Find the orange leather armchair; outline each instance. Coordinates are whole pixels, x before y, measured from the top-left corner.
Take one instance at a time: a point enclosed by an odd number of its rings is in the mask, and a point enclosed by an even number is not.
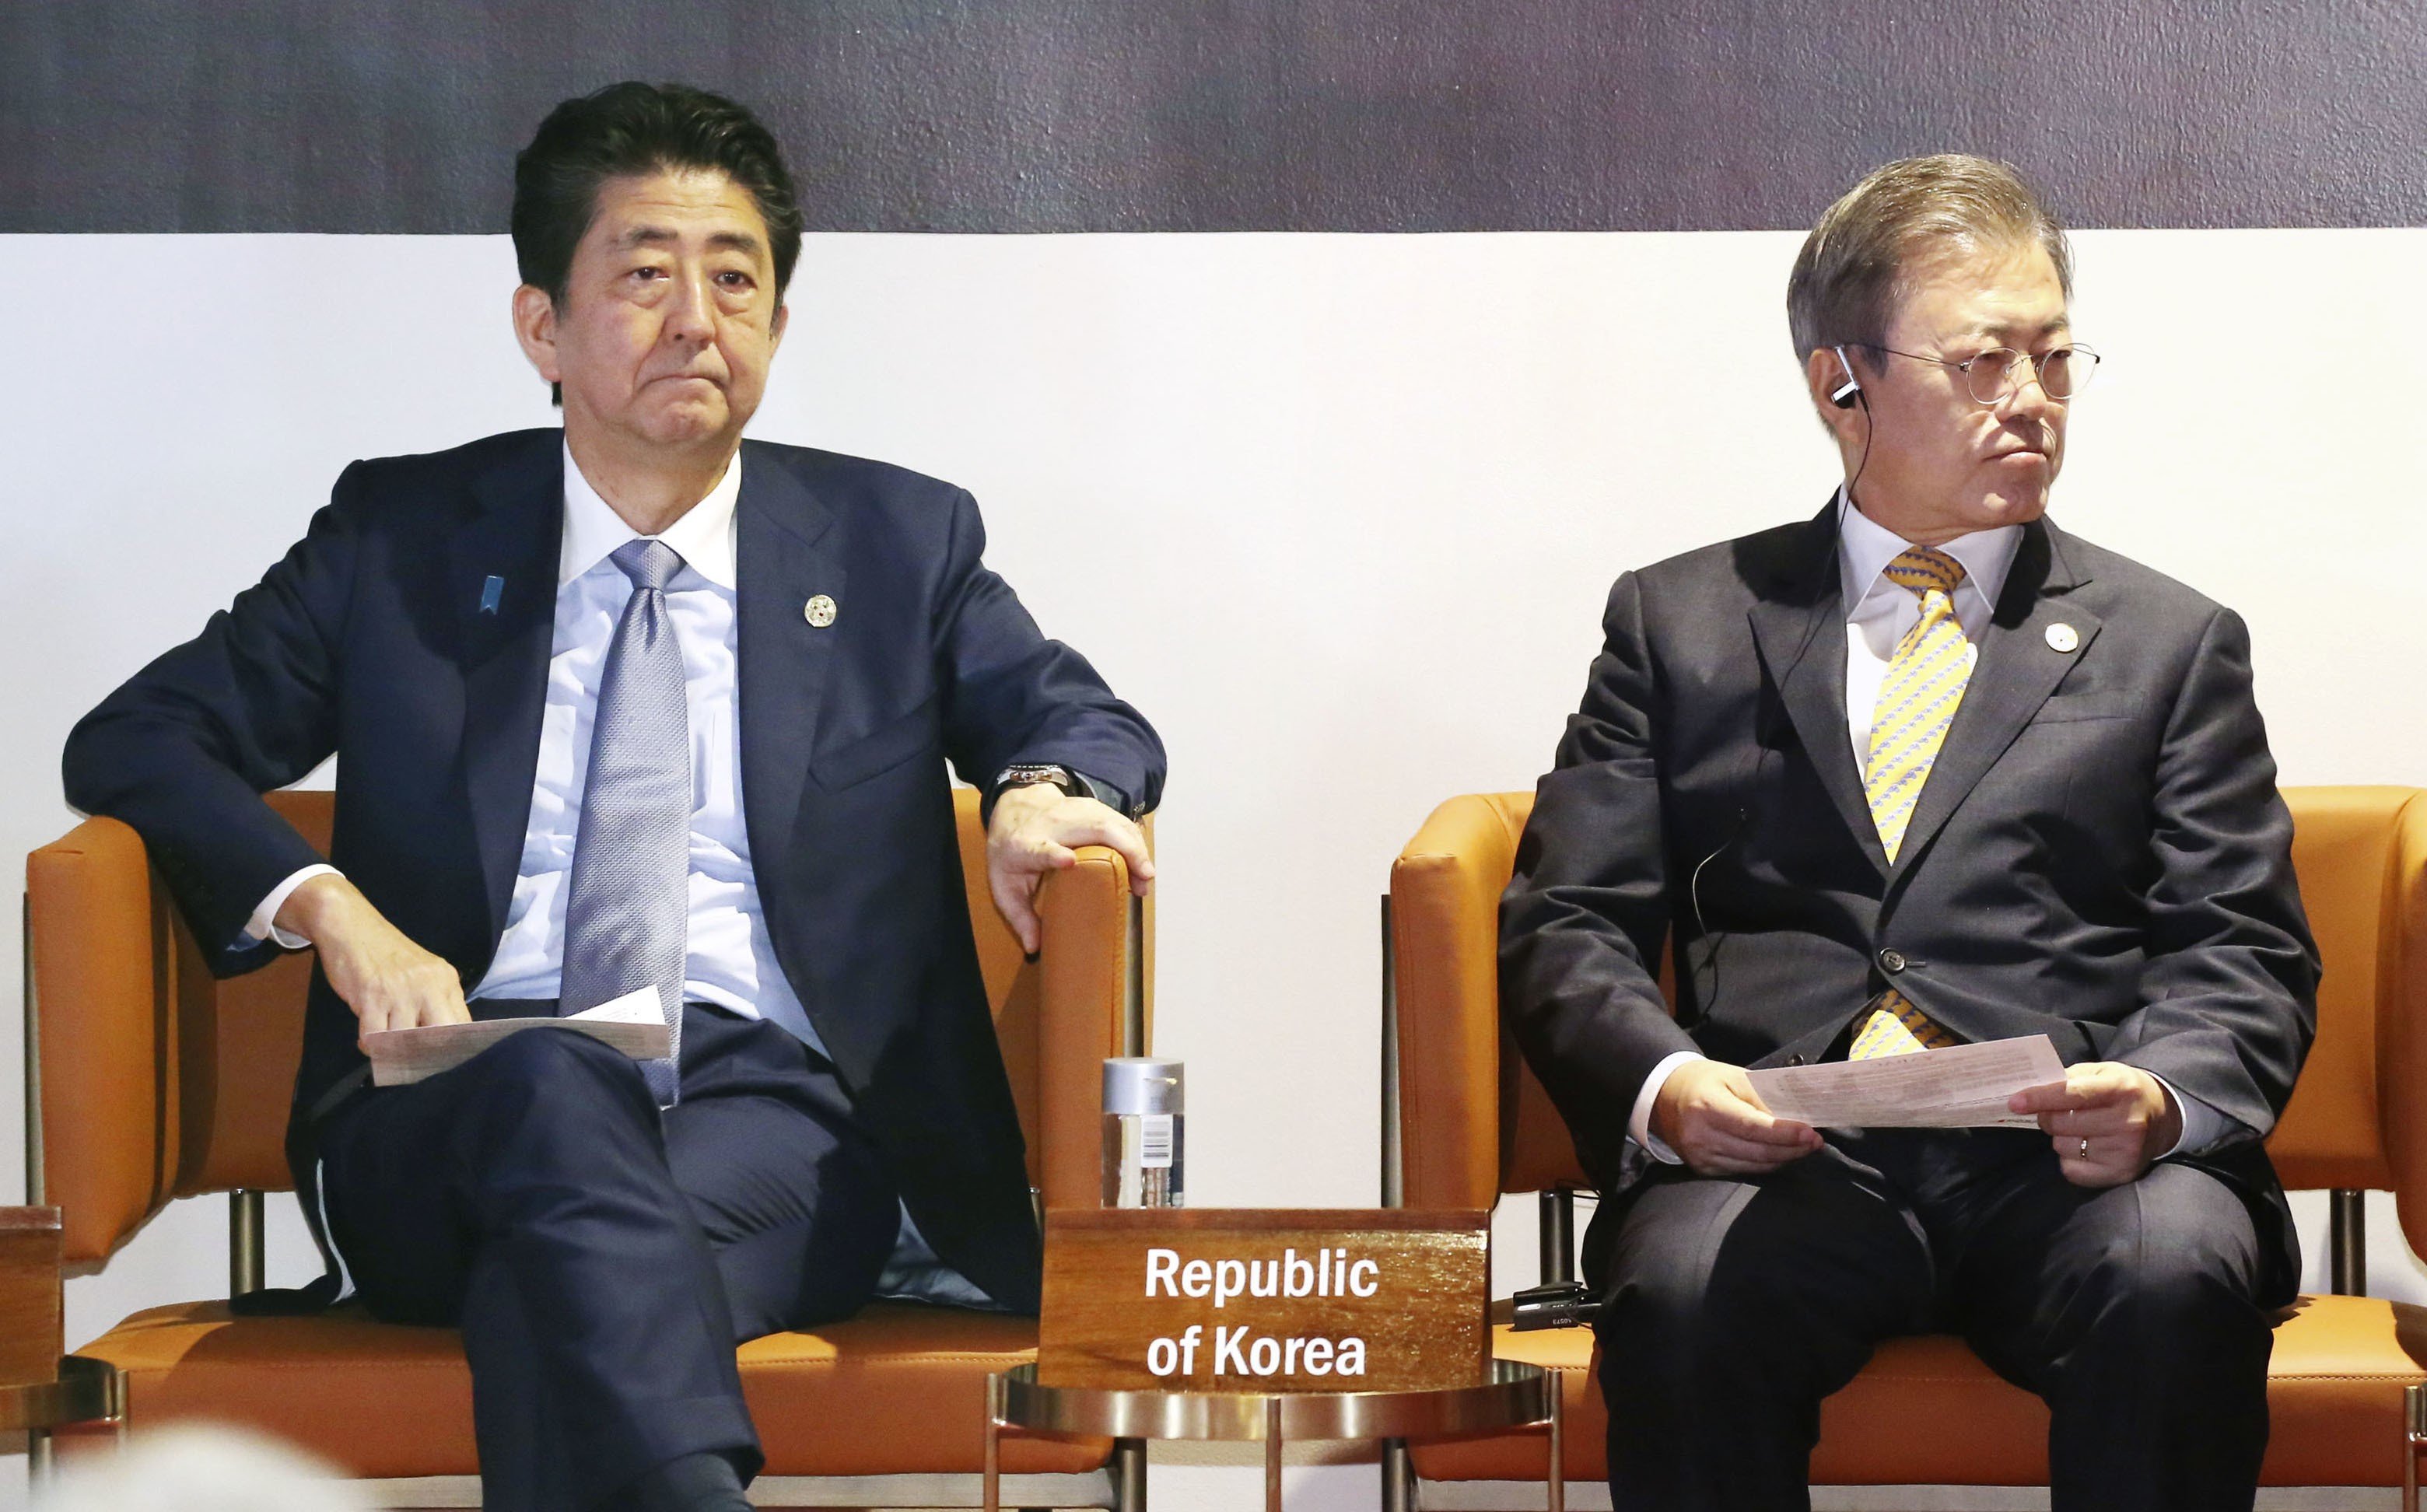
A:
[[[1497,1011],[1497,907],[1532,801],[1528,793],[1457,797],[1437,809],[1393,864],[1386,919],[1385,1169],[1386,1197],[1418,1208],[1490,1207],[1503,1193],[1542,1193],[1544,1280],[1572,1278],[1572,1195],[1588,1183],[1562,1122],[1500,1028]],[[2288,1189],[2332,1189],[2334,1293],[2360,1293],[2362,1191],[2390,1188],[2409,1244],[2427,1253],[2427,799],[2408,787],[2288,789],[2295,827],[2294,866],[2325,964],[2317,1043],[2268,1148]],[[1815,1485],[2045,1485],[2047,1412],[2038,1398],[1999,1379],[1954,1337],[1889,1340],[1855,1381],[1824,1403],[1812,1472]],[[2270,1374],[2271,1436],[2262,1476],[2269,1486],[2398,1486],[2408,1472],[2404,1393],[2427,1379],[2427,1309],[2348,1293],[2303,1297],[2277,1327]],[[1566,1412],[1565,1477],[1604,1480],[1606,1415],[1594,1376],[1588,1328],[1495,1334],[1496,1353],[1557,1371]],[[1416,1447],[1411,1472],[1442,1484],[1529,1479],[1544,1472],[1540,1439],[1508,1437]],[[1466,1505],[1456,1484],[1426,1488],[1427,1507]],[[1386,1477],[1386,1504],[1407,1505],[1413,1489],[1405,1473]],[[1931,1424],[1926,1436],[1898,1431],[1915,1421]]]
[[[171,1197],[232,1192],[232,1289],[261,1286],[261,1193],[289,1188],[281,1142],[300,1046],[309,959],[294,954],[249,976],[215,983],[128,827],[96,818],[28,857],[27,983],[31,1198],[61,1209],[67,1265],[95,1270]],[[222,1300],[139,1311],[77,1353],[116,1372],[122,1428],[202,1418],[267,1430],[372,1481],[385,1505],[460,1504],[476,1471],[468,1370],[454,1330],[382,1325],[350,1306],[315,1318],[234,1318]],[[1034,1357],[1035,1320],[879,1302],[843,1324],[755,1341],[741,1349],[742,1381],[768,1455],[761,1498],[861,1505],[971,1502],[982,1457],[985,1375]],[[1151,914],[1131,906],[1125,863],[1099,847],[1048,883],[1040,902],[1045,947],[1030,964],[989,902],[974,791],[958,799],[963,861],[986,986],[1027,1144],[1030,1176],[1047,1208],[1099,1206],[1101,1059],[1145,1052]],[[1140,1445],[1006,1439],[1002,1455],[1009,1497],[1063,1505],[1143,1505],[1144,1458]],[[325,850],[333,806],[327,792],[286,792],[269,800],[307,838]],[[812,1486],[797,1477],[910,1477]]]

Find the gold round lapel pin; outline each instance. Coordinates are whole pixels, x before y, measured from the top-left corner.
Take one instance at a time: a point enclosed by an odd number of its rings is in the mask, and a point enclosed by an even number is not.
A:
[[[2071,653],[2079,645],[2079,637],[2075,628],[2067,623],[2058,622],[2048,626],[2044,633],[2046,644],[2053,650],[2060,653]]]
[[[816,628],[823,628],[831,626],[838,616],[838,606],[833,598],[824,594],[818,594],[808,599],[804,608],[804,616],[808,625]]]

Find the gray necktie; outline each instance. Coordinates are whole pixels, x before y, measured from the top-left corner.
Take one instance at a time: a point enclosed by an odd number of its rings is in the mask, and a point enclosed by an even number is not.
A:
[[[687,944],[689,834],[692,799],[690,735],[682,660],[665,599],[664,587],[684,563],[678,554],[659,541],[634,540],[615,551],[611,559],[634,585],[605,659],[569,884],[560,1014],[572,1015],[655,985],[672,1034],[672,1058],[642,1064],[660,1106],[676,1103]]]

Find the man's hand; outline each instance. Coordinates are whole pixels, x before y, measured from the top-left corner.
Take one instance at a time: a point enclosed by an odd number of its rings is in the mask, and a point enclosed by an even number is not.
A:
[[[469,1016],[456,968],[399,933],[343,875],[322,874],[302,883],[282,904],[274,921],[279,928],[312,941],[332,987],[357,1016],[361,1035],[386,1030],[468,1021]]]
[[[1704,1059],[1679,1064],[1660,1088],[1650,1115],[1651,1130],[1701,1176],[1765,1175],[1818,1149],[1823,1142],[1817,1131],[1800,1123],[1771,1117],[1741,1067]]]
[[[1132,892],[1143,898],[1149,892],[1155,870],[1142,832],[1136,824],[1096,799],[1069,796],[1049,783],[1032,783],[1007,789],[996,803],[989,821],[986,850],[988,879],[993,901],[1024,950],[1033,955],[1040,947],[1041,929],[1034,900],[1046,874],[1076,864],[1075,847],[1092,844],[1105,845],[1122,855],[1128,864]]]
[[[2091,1188],[2113,1187],[2135,1179],[2179,1141],[2182,1128],[2181,1111],[2162,1082],[2149,1073],[2121,1063],[2083,1063],[2068,1067],[2064,1082],[2026,1089],[2008,1100],[2011,1112],[2037,1115],[2040,1128],[2050,1136],[2063,1177],[2076,1185]]]

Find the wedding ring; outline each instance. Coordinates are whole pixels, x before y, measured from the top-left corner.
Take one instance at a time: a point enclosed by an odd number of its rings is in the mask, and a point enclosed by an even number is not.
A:
[[[2077,1140],[2077,1158],[2085,1160],[2090,1156],[2090,1145],[2089,1140],[2085,1137]]]

